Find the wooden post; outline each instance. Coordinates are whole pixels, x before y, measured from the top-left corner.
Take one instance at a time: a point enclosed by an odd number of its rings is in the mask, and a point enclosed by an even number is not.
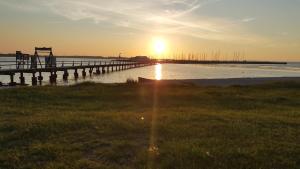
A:
[[[100,69],[100,67],[97,67],[96,72],[97,75],[101,74]]]
[[[90,68],[89,72],[90,76],[92,76],[93,70],[93,68]]]
[[[16,84],[14,81],[14,74],[10,74],[10,81],[9,86],[15,86]]]
[[[25,80],[24,73],[22,71],[20,74],[19,80],[20,78],[20,83],[21,85],[25,85]]]
[[[49,79],[50,77],[50,83],[53,84],[57,82],[57,75],[56,71],[52,72],[54,71],[51,71],[50,75]]]
[[[83,78],[87,77],[86,76],[86,72],[85,69],[83,69],[82,74]]]
[[[33,72],[32,75],[32,86],[36,86],[37,84],[37,79],[35,75],[35,72]]]
[[[64,71],[63,78],[63,80],[66,81],[68,80],[69,74],[66,68]]]
[[[43,78],[42,73],[40,70],[38,78],[39,84],[40,85],[42,85]]]
[[[79,77],[78,71],[79,70],[75,69],[74,76],[74,77],[76,81]]]

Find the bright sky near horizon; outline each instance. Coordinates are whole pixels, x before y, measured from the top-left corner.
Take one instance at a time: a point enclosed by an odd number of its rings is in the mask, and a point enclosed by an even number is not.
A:
[[[153,46],[166,48],[162,55],[169,56],[181,53],[205,53],[210,56],[212,52],[220,51],[223,59],[232,59],[235,52],[245,55],[245,59],[252,60],[277,60],[300,61],[300,0],[107,0],[0,0],[0,52],[5,53],[21,50],[32,54],[35,46],[42,46],[53,47],[56,55],[117,55],[121,53],[126,56],[145,55],[156,55]],[[164,39],[157,44],[152,45],[156,38]]]

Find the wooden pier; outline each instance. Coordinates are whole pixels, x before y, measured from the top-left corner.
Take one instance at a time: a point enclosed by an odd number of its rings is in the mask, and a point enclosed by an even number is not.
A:
[[[137,61],[128,59],[124,60],[110,60],[80,61],[57,61],[57,59],[53,54],[52,48],[42,47],[35,47],[34,55],[25,54],[20,51],[16,51],[16,56],[14,61],[0,61],[0,75],[6,75],[10,76],[10,81],[9,86],[14,86],[19,84],[15,82],[15,75],[19,74],[20,85],[26,85],[26,80],[24,74],[32,74],[31,82],[33,86],[40,84],[41,86],[43,79],[44,81],[43,73],[50,73],[49,80],[51,84],[55,84],[57,81],[58,75],[57,77],[58,72],[63,72],[63,80],[67,81],[70,75],[69,71],[74,71],[74,78],[76,81],[79,77],[80,72],[83,78],[85,78],[89,72],[90,77],[94,74],[98,75],[107,73],[115,71],[119,71],[147,66],[155,64],[149,60],[147,61]],[[40,54],[44,54],[44,57],[40,57]],[[1,67],[6,67],[2,70]],[[0,87],[2,84],[0,81]],[[44,61],[41,60],[44,59]]]
[[[13,86],[17,85],[14,78],[16,74],[20,75],[19,77],[20,85],[25,85],[26,83],[25,79],[24,74],[32,74],[31,82],[33,86],[40,84],[42,84],[43,79],[44,81],[43,73],[50,73],[49,80],[51,84],[56,83],[57,81],[57,72],[63,72],[63,80],[67,81],[70,75],[69,72],[74,70],[74,76],[73,76],[75,80],[79,78],[80,74],[85,78],[89,73],[89,76],[96,75],[104,74],[116,71],[120,71],[130,69],[143,67],[153,65],[155,62],[133,62],[129,60],[127,61],[121,61],[116,60],[112,61],[85,61],[57,62],[57,66],[53,67],[48,67],[44,64],[38,65],[41,67],[33,68],[29,68],[30,66],[25,67],[27,68],[4,69],[0,69],[0,75],[6,75],[10,76],[10,81],[9,86]],[[11,63],[10,66],[14,66]]]

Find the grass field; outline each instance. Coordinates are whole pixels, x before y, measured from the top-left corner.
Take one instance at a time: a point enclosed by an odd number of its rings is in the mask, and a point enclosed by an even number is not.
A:
[[[0,90],[0,169],[65,169],[128,168],[144,169],[148,168],[157,169],[300,169],[300,83],[273,84],[247,87],[201,87],[185,85],[175,85],[171,86],[159,85],[146,85],[130,84],[114,85],[92,84],[87,83],[81,85],[66,87],[32,87]]]

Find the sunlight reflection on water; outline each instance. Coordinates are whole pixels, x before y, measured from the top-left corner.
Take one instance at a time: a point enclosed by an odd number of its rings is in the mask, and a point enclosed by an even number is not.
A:
[[[162,65],[161,64],[157,64],[155,67],[155,79],[157,80],[161,80],[162,78]]]

